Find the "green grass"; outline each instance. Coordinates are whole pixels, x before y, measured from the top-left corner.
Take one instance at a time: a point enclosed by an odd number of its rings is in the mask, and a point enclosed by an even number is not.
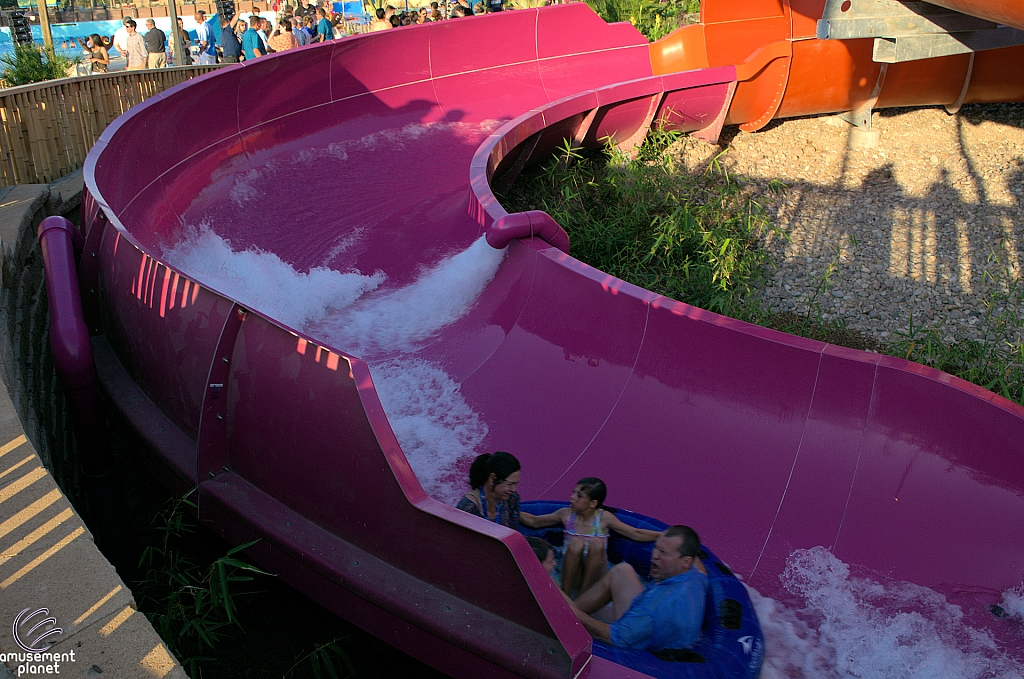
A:
[[[608,149],[586,153],[566,147],[539,169],[520,177],[501,201],[510,212],[543,208],[563,226],[571,239],[573,256],[599,269],[649,290],[718,313],[782,331],[842,346],[889,354],[948,372],[1024,405],[1024,345],[1019,338],[1024,330],[1024,289],[1000,250],[992,255],[983,288],[988,290],[982,301],[986,311],[979,326],[983,340],[946,341],[942,322],[926,326],[912,321],[908,330],[886,343],[846,328],[841,320],[825,321],[819,301],[831,288],[841,265],[838,253],[820,274],[815,291],[804,301],[808,314],[781,313],[760,307],[755,291],[762,276],[767,274],[772,263],[764,244],[769,235],[787,237],[773,223],[767,209],[786,188],[779,182],[760,183],[727,173],[716,157],[705,170],[694,174],[679,165],[673,145],[679,135],[653,132],[634,160]]]

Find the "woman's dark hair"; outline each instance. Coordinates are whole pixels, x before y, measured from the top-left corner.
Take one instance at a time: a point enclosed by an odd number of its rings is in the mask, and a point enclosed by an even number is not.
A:
[[[469,473],[469,483],[472,489],[478,489],[483,487],[491,474],[495,474],[496,483],[500,483],[513,473],[520,470],[521,466],[517,458],[508,452],[498,451],[492,454],[482,454],[477,457],[472,464]]]
[[[603,503],[607,496],[607,491],[606,486],[603,481],[596,477],[586,477],[579,480],[576,485],[579,486],[581,491],[587,495],[590,500],[596,500],[598,503],[598,507],[604,509]]]
[[[544,539],[537,537],[527,537],[528,542],[539,561],[543,562],[547,557],[548,554],[553,551],[552,546]]]
[[[92,44],[92,49],[95,49],[99,47],[105,47],[103,39],[99,34],[94,33],[88,37]]]

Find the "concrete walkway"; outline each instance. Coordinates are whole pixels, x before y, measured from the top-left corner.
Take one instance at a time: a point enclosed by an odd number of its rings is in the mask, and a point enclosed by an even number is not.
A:
[[[92,535],[59,488],[27,436],[10,395],[24,390],[17,385],[4,384],[0,392],[0,657],[15,677],[57,673],[69,677],[154,678],[188,679],[143,614],[138,612],[132,594],[93,543]],[[5,190],[0,198],[0,246],[8,276],[11,240],[37,222],[41,204],[53,205],[68,199],[60,186],[36,185]],[[7,655],[23,652],[14,636],[16,630],[21,641],[34,648],[45,648],[61,657],[26,663]],[[14,626],[20,613],[31,618],[25,625]],[[55,627],[61,631],[32,644]],[[48,617],[55,620],[31,630]],[[47,611],[31,616],[41,608]]]

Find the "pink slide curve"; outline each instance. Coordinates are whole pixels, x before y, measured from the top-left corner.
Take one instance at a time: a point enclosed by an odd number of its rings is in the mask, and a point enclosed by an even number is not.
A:
[[[472,454],[499,449],[513,452],[523,462],[522,498],[566,499],[578,477],[595,475],[609,482],[609,504],[697,528],[705,542],[756,590],[773,597],[791,553],[822,546],[843,562],[891,578],[995,603],[1024,576],[1024,410],[978,387],[906,361],[826,345],[741,323],[639,289],[574,260],[563,230],[541,211],[508,216],[489,189],[570,138],[589,146],[608,136],[628,150],[658,121],[688,132],[720,128],[737,74],[732,66],[654,76],[646,40],[628,24],[606,25],[582,3],[397,29],[285,53],[205,75],[137,106],[110,126],[87,159],[82,286],[100,377],[112,399],[155,448],[172,484],[200,487],[199,517],[234,542],[263,538],[250,554],[299,590],[398,647],[456,676],[623,677],[638,675],[590,654],[591,642],[520,535],[454,510]]]

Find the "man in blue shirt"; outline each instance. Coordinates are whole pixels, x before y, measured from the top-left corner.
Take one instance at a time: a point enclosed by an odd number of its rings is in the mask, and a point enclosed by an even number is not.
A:
[[[235,28],[240,16],[236,14],[231,22],[222,16],[220,17],[221,30],[219,41],[222,47],[222,59],[223,63],[239,63],[241,52],[241,45],[235,33]]]
[[[244,31],[241,43],[242,50],[246,60],[251,60],[264,55],[263,45],[259,35],[254,27],[255,21]]]
[[[316,8],[316,16],[318,19],[316,30],[316,42],[324,42],[333,39],[333,28],[330,22],[326,17],[326,11],[322,8]]]
[[[699,560],[700,542],[696,532],[685,526],[672,526],[658,538],[651,559],[651,576],[655,583],[645,588],[633,568],[625,563],[618,564],[570,604],[580,620],[592,636],[623,648],[652,651],[667,649],[681,649],[697,641],[701,633],[708,582],[706,572]],[[614,606],[614,622],[608,624],[590,616],[610,602]]]

